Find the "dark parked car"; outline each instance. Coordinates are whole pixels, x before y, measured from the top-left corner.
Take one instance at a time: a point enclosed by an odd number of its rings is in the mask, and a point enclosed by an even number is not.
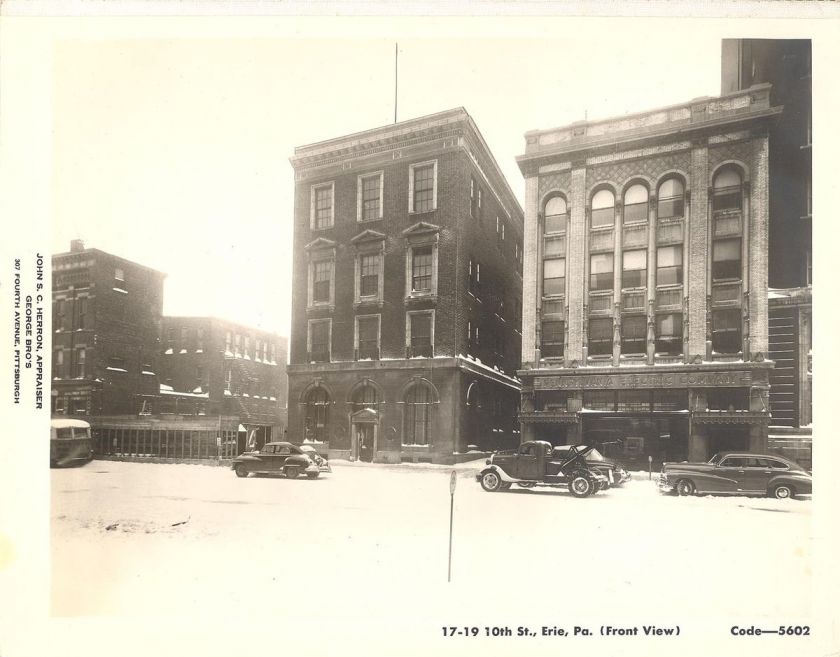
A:
[[[595,447],[587,453],[585,461],[588,468],[601,473],[607,478],[612,486],[619,486],[623,484],[631,478],[630,474],[622,464],[617,461],[604,457]],[[555,446],[553,450],[555,457],[565,458],[573,447],[569,445],[563,445],[561,446]],[[578,445],[574,447],[578,450],[587,449],[586,445]]]
[[[536,486],[566,487],[575,497],[585,497],[609,486],[608,480],[604,475],[589,468],[586,461],[587,455],[594,448],[588,447],[579,448],[572,446],[566,455],[555,457],[550,443],[543,441],[526,441],[516,450],[496,452],[486,461],[486,467],[475,477],[484,490],[490,492],[509,489],[514,483],[521,487],[530,488]]]
[[[311,447],[302,448],[287,442],[271,442],[266,444],[258,451],[246,452],[233,459],[231,467],[239,477],[246,477],[251,473],[271,475],[276,474],[282,474],[291,479],[297,478],[300,474],[305,474],[309,478],[317,478],[321,472],[331,472],[328,461],[322,457]]]
[[[791,498],[800,495],[809,495],[812,491],[812,474],[794,462],[775,455],[724,452],[716,454],[706,463],[664,463],[660,475],[659,487],[662,492],[675,492],[680,495],[689,495],[697,493],[705,493],[739,495],[767,495],[781,499]]]

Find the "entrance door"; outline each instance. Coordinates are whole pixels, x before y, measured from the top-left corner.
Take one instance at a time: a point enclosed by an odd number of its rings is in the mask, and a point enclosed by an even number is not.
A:
[[[374,454],[374,424],[370,423],[358,423],[354,425],[356,436],[358,455],[359,460],[367,462],[372,462]]]

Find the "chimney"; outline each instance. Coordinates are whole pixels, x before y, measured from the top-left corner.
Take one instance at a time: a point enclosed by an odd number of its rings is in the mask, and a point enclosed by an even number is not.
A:
[[[85,250],[84,240],[80,239],[71,240],[70,249],[71,252],[81,252]]]

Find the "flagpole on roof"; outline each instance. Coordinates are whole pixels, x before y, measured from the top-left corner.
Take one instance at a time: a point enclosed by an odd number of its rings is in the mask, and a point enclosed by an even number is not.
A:
[[[398,90],[398,43],[395,43],[395,75],[394,98],[394,123],[397,123],[397,118],[398,96],[397,94]]]

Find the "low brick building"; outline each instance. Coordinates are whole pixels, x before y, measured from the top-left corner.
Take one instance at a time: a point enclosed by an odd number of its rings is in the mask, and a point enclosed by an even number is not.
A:
[[[160,398],[146,409],[146,413],[160,416],[191,415],[199,416],[220,415],[237,419],[240,426],[237,449],[242,452],[248,443],[260,446],[270,440],[282,440],[286,427],[287,378],[286,374],[287,340],[280,336],[216,318],[206,317],[177,317],[167,316],[163,318],[160,351]]]
[[[769,418],[769,377],[773,366],[768,353],[768,134],[781,110],[770,103],[770,85],[762,84],[716,98],[707,98],[627,116],[526,133],[526,152],[517,159],[526,181],[522,362],[522,438],[544,438],[555,443],[624,441],[607,450],[631,461],[702,459],[721,449],[766,450]]]
[[[517,415],[521,296],[522,211],[471,117],[461,108],[297,148],[291,161],[295,171],[294,254],[289,410],[289,436],[328,443],[330,453],[354,459],[385,461],[414,460],[450,462],[473,446],[484,449],[515,445],[519,440]]]
[[[139,264],[99,250],[85,247],[81,240],[73,240],[70,251],[52,255],[52,409],[52,414],[82,416],[137,414],[143,409],[145,403],[158,395],[157,367],[159,351],[159,336],[165,274]]]

